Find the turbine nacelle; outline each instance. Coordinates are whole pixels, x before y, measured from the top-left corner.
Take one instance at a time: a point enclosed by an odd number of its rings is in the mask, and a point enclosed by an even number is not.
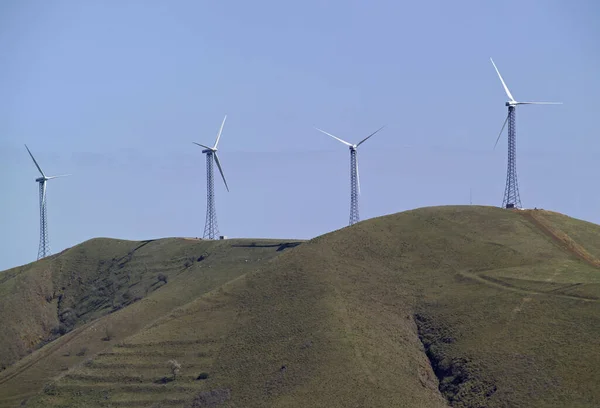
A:
[[[193,143],[203,148],[202,153],[206,154],[211,152],[216,163],[223,180],[226,187],[227,191],[229,191],[227,183],[221,166],[219,158],[217,154],[217,148],[227,116],[225,115],[217,136],[215,143],[213,147],[207,146],[193,141]]]
[[[559,105],[563,102],[522,102],[516,101],[511,93],[499,71],[492,58],[489,58],[495,69],[505,91],[505,92],[509,99],[505,104],[509,109],[509,112],[506,118],[496,141],[494,148],[495,148],[505,128],[510,116],[511,112],[511,106],[513,110],[519,105]]]
[[[66,174],[62,175],[54,176],[47,177],[41,169],[41,168],[28,148],[26,144],[25,146],[35,165],[39,171],[42,176],[42,177],[37,178],[35,181],[39,183],[45,182],[45,181],[56,178],[61,177],[70,176],[70,174]]]
[[[509,99],[505,104],[505,106],[510,107],[515,107],[518,105],[526,104],[545,105],[555,105],[562,104],[562,102],[522,102],[516,101],[511,93],[499,71],[492,58],[490,58],[490,62],[491,61],[495,69],[505,91],[505,92]]]
[[[35,180],[37,182],[45,182],[49,180],[57,178],[70,176],[72,174],[63,174],[65,175],[61,175],[46,177],[40,177]]]
[[[336,136],[321,129],[315,127],[315,129],[333,138],[346,145],[349,149],[351,153],[352,158],[352,152],[356,152],[358,147],[385,127],[385,125],[374,132],[359,142],[360,143],[354,144],[350,143]],[[355,171],[357,182],[357,189],[359,195],[360,193],[360,180],[358,168],[358,160],[354,154],[355,166],[354,171]]]
[[[331,137],[348,146],[350,150],[357,150],[358,147],[363,143],[373,136],[385,127],[385,125],[384,125],[374,132],[359,142],[360,143],[354,144],[350,143],[336,136],[321,129],[315,127],[315,129]]]

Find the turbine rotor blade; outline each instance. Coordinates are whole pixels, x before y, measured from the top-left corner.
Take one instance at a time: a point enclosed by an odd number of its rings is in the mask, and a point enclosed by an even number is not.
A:
[[[196,142],[191,142],[197,145],[206,149],[213,150],[213,148],[200,144]]]
[[[496,147],[496,146],[505,127],[509,118],[509,116],[508,114],[504,122],[501,130],[494,146],[494,151]]]
[[[564,103],[560,102],[518,102],[518,104],[524,104],[541,105],[561,105]]]
[[[361,141],[357,144],[357,148],[359,146],[367,140],[373,136],[385,127],[387,125],[385,125],[383,126],[377,130]]]
[[[511,101],[515,102],[515,100],[509,90],[501,75],[492,58],[490,58],[491,61],[501,81],[507,95]]]
[[[353,146],[352,144],[341,139],[325,131],[315,127],[315,129],[335,139],[348,146]]]
[[[213,149],[217,149],[217,146],[219,142],[224,125],[224,124],[226,120],[227,116],[226,114],[223,120],[222,124],[218,133],[215,144]]]
[[[43,177],[46,177],[42,170],[29,149],[26,144],[25,146],[34,163]]]
[[[55,179],[55,178],[71,176],[73,174],[65,174],[63,175],[59,175],[47,177],[46,176],[46,180]]]
[[[227,190],[229,193],[229,189],[223,172],[218,156],[216,152],[214,154],[215,161],[222,177]]]

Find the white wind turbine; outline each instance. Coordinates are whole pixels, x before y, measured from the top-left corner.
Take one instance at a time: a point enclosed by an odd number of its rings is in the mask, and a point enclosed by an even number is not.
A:
[[[319,128],[314,128],[317,130],[335,139],[349,147],[350,153],[350,179],[351,185],[350,208],[350,214],[349,225],[352,225],[360,221],[358,201],[358,196],[360,193],[360,183],[358,167],[357,152],[358,147],[385,127],[385,125],[380,128],[356,144],[350,143]]]
[[[508,121],[509,124],[508,131],[508,160],[506,184],[502,207],[507,208],[522,208],[518,186],[516,166],[516,105],[552,105],[563,104],[560,102],[522,102],[516,101],[509,90],[492,58],[490,58],[506,93],[509,99],[505,104],[508,108],[508,113],[498,137],[494,146],[495,148]]]
[[[50,255],[50,248],[48,236],[47,215],[46,181],[60,177],[70,176],[69,174],[54,176],[46,176],[32,154],[26,144],[25,146],[34,163],[42,176],[34,180],[39,183],[39,193],[40,215],[40,237],[38,253],[38,260],[47,256]]]
[[[207,179],[207,210],[205,228],[203,238],[208,239],[215,239],[219,234],[216,211],[214,192],[214,182],[213,159],[216,163],[225,185],[228,192],[229,190],[217,153],[217,148],[227,116],[225,115],[217,136],[214,146],[210,147],[199,143],[193,142],[195,144],[203,148],[202,153],[206,153]]]

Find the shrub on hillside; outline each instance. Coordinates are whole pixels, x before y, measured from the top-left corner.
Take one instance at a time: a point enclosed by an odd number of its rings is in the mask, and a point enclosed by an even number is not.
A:
[[[61,325],[57,324],[55,326],[54,325],[50,331],[50,334],[53,336],[58,336],[62,334],[60,330],[60,326]]]
[[[59,334],[62,335],[63,335],[70,331],[70,328],[65,324],[64,323],[60,323],[58,327]]]
[[[209,375],[208,373],[204,372],[203,372],[198,375],[197,380],[201,380],[208,379]]]
[[[65,308],[60,314],[60,318],[59,316],[60,321],[66,325],[71,327],[74,326],[77,320],[77,316],[74,310],[70,308]]]
[[[51,396],[57,395],[57,388],[55,384],[53,383],[48,383],[44,385],[44,387],[43,392],[47,395],[53,395]]]
[[[181,364],[179,364],[176,360],[172,359],[174,360],[169,360],[168,363],[170,369],[173,377],[173,380],[175,380],[177,375],[179,374],[181,368]]]

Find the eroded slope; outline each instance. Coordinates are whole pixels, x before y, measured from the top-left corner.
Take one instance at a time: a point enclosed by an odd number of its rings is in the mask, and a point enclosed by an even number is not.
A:
[[[238,276],[251,271],[299,242],[268,240],[240,240],[208,241],[181,239],[168,239],[145,242],[120,241],[100,239],[87,242],[46,260],[23,267],[21,271],[10,270],[0,275],[8,277],[0,287],[8,291],[0,303],[4,312],[0,316],[5,328],[2,339],[5,353],[9,346],[29,337],[40,342],[52,335],[52,328],[59,326],[65,309],[70,310],[74,318],[67,332],[21,360],[0,374],[0,404],[16,405],[39,390],[51,378],[128,336],[174,308],[182,305]]]

